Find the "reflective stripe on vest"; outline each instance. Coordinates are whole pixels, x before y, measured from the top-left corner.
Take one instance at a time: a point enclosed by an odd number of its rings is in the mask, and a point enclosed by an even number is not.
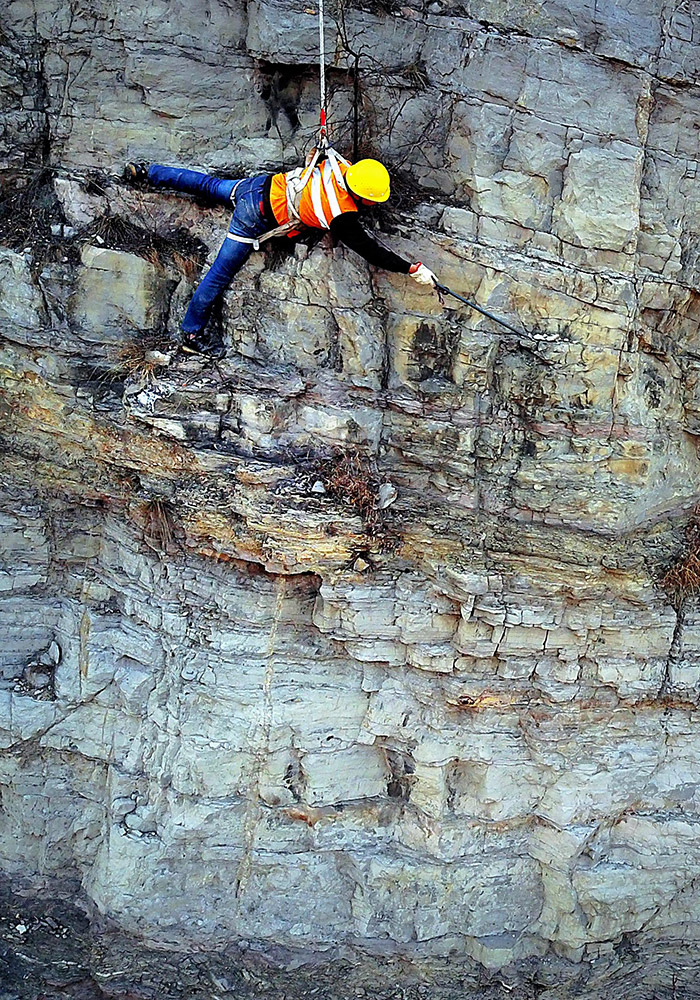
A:
[[[273,176],[270,200],[277,221],[283,224],[299,219],[304,225],[319,228],[328,229],[333,219],[344,213],[357,210],[357,205],[344,184],[344,173],[348,165],[346,161],[342,161],[343,167],[327,160],[315,166],[302,190],[296,189],[303,171],[299,170]]]
[[[333,171],[330,161],[326,160],[323,166],[323,180],[331,212],[331,217],[328,223],[343,212],[338,199],[333,182]]]
[[[314,213],[319,224],[324,228],[328,228],[328,223],[326,214],[323,207],[322,198],[322,169],[318,167],[312,172],[310,191],[313,208]],[[304,192],[302,192],[302,199]]]

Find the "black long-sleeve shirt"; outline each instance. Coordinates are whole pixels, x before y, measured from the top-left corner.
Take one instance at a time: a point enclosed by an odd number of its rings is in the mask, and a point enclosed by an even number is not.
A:
[[[331,221],[330,230],[332,236],[357,253],[374,266],[390,271],[407,274],[412,264],[395,253],[379,245],[364,229],[359,220],[358,213],[350,211],[342,213]],[[275,217],[270,204],[270,189],[273,175],[268,175],[263,191],[261,207],[272,228],[276,228],[279,224]]]
[[[364,229],[361,224],[356,212],[345,212],[332,220],[330,224],[330,231],[332,236],[357,253],[374,266],[390,271],[407,274],[412,264],[392,251],[383,247],[372,238]]]

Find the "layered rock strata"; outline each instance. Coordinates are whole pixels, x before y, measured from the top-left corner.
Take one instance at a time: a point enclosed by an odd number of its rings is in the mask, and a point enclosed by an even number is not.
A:
[[[214,366],[173,354],[177,327],[205,256],[216,253],[229,218],[183,197],[127,188],[113,176],[126,156],[249,173],[296,161],[314,129],[318,91],[313,14],[282,2],[67,4],[13,0],[3,10],[0,149],[6,198],[38,186],[36,227],[5,226],[0,261],[3,504],[0,623],[0,862],[5,873],[75,884],[122,928],[166,945],[220,947],[233,940],[314,952],[354,945],[383,954],[470,956],[493,966],[554,951],[571,960],[594,957],[629,939],[646,947],[695,937],[697,930],[700,627],[691,574],[682,592],[660,585],[669,565],[683,557],[683,531],[698,498],[699,369],[697,162],[699,16],[683,1],[547,4],[484,2],[339,9],[328,22],[337,145],[382,156],[398,176],[398,207],[381,217],[391,246],[425,262],[449,285],[525,331],[510,337],[468,308],[371,267],[325,238],[255,255],[226,297],[222,319],[228,355]],[[391,481],[400,496],[375,522],[323,472],[351,455],[374,486]]]

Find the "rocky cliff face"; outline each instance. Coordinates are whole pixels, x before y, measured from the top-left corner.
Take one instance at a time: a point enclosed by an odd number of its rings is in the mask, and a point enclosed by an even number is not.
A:
[[[686,0],[421,2],[335,8],[328,20],[334,136],[341,151],[382,155],[397,176],[397,199],[380,219],[388,243],[431,266],[446,283],[535,336],[512,337],[469,309],[369,266],[325,237],[255,255],[227,295],[222,318],[228,356],[215,365],[174,355],[171,340],[205,258],[216,253],[229,219],[184,197],[127,188],[114,177],[126,156],[245,174],[296,162],[314,133],[318,92],[314,13],[284,0],[87,3],[9,0],[2,11],[0,290],[2,426],[0,862],[5,873],[81,890],[123,928],[163,944],[218,946],[240,940],[316,952],[354,945],[382,954],[470,956],[492,966],[553,952],[573,960],[595,957],[630,939],[639,948],[696,937],[700,926],[698,818],[700,619],[694,605],[700,395],[698,158],[700,13]],[[378,511],[380,483],[394,484],[399,500]]]

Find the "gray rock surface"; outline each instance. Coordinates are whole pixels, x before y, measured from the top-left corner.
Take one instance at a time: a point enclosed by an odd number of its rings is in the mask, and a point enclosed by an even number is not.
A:
[[[252,258],[224,299],[225,358],[214,365],[180,356],[162,363],[204,262],[217,252],[229,218],[186,197],[123,186],[116,174],[126,156],[245,173],[296,161],[314,134],[318,89],[312,14],[284,1],[66,5],[10,0],[1,12],[0,179],[14,225],[0,219],[0,365],[3,498],[0,513],[0,868],[11,877],[74,885],[124,930],[173,947],[249,947],[338,955],[351,948],[424,959],[476,960],[492,967],[553,956],[588,962],[635,947],[651,954],[697,937],[700,627],[692,534],[683,535],[699,497],[700,382],[697,16],[686,2],[472,3],[330,11],[331,116],[339,148],[352,150],[353,63],[357,57],[361,152],[384,156],[397,179],[395,205],[380,216],[382,239],[435,270],[444,282],[526,332],[512,337],[469,308],[372,267],[326,238],[268,249]],[[686,566],[685,591],[661,585],[671,565]],[[57,212],[78,234],[52,233],[40,212]],[[35,187],[42,195],[30,227],[22,214]],[[391,483],[399,496],[380,512],[380,483]]]

